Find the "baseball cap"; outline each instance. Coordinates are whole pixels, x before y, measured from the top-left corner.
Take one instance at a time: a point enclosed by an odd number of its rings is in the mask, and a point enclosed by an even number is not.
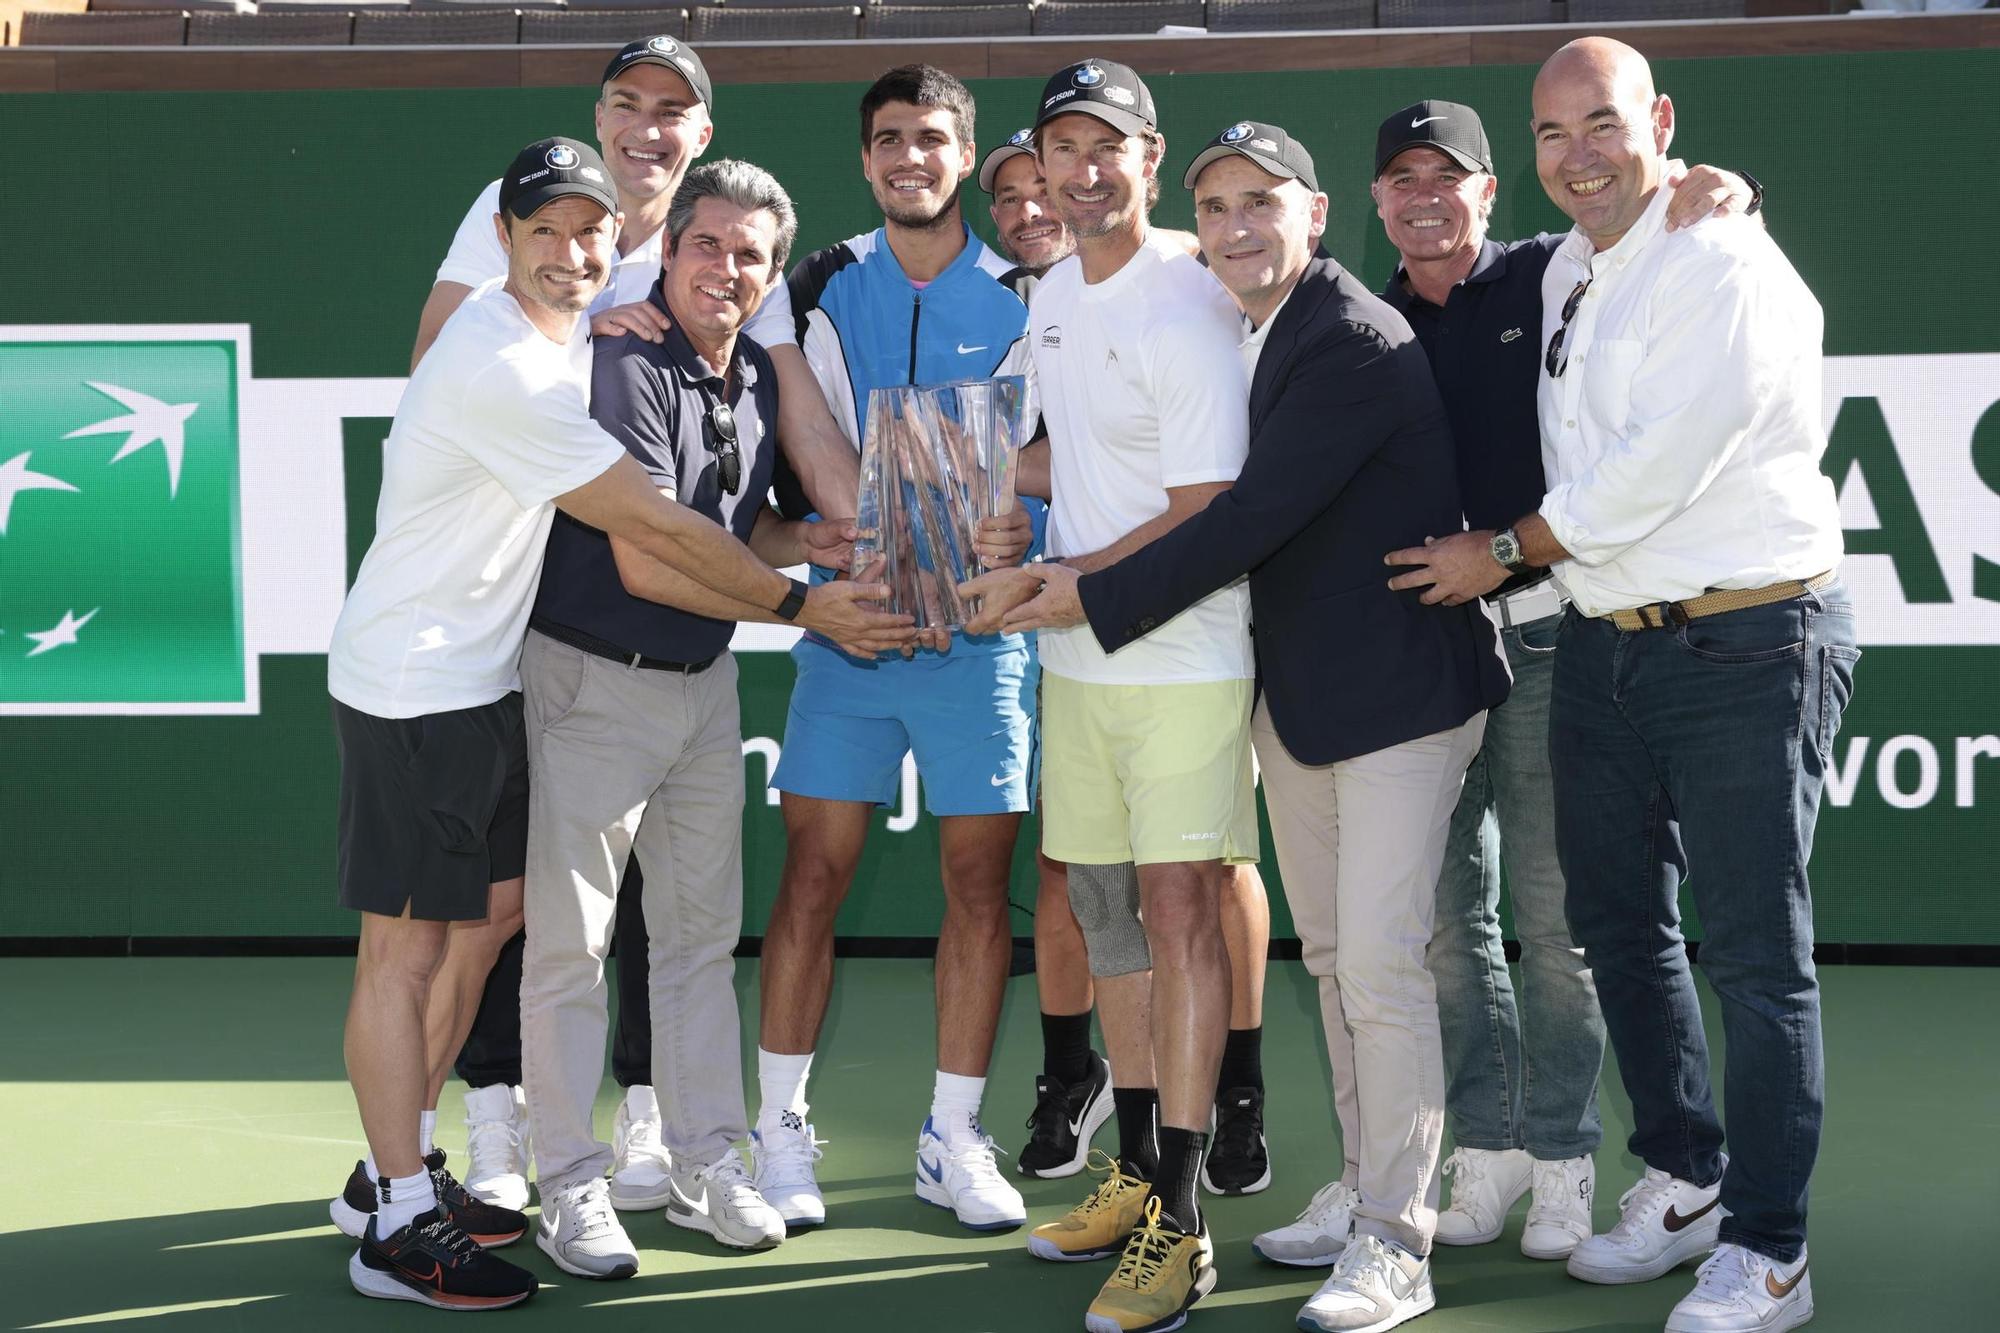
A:
[[[1022,155],[1034,156],[1033,128],[1025,128],[1017,131],[1005,141],[988,152],[983,159],[979,168],[977,180],[980,188],[991,195],[994,190],[993,182],[999,168],[1012,157]]]
[[[1377,178],[1400,152],[1415,146],[1428,146],[1443,152],[1468,171],[1492,171],[1492,153],[1478,113],[1463,104],[1439,100],[1424,100],[1403,108],[1385,119],[1378,131],[1375,172]]]
[[[1035,122],[1037,128],[1058,116],[1075,112],[1093,115],[1128,136],[1156,126],[1157,119],[1152,95],[1134,70],[1117,62],[1091,57],[1058,70],[1045,84]]]
[[[570,195],[583,196],[601,204],[609,214],[618,212],[617,199],[596,149],[572,138],[554,137],[537,141],[520,150],[500,180],[500,209],[523,221],[556,198]]]
[[[684,78],[701,103],[713,106],[712,86],[705,68],[696,52],[688,45],[671,36],[659,35],[634,41],[621,48],[609,61],[599,83],[607,83],[630,67],[640,64],[655,64],[668,69]]]
[[[1240,155],[1273,175],[1298,179],[1309,191],[1318,192],[1314,165],[1310,154],[1282,128],[1261,122],[1239,121],[1211,139],[1185,171],[1183,187],[1192,191],[1197,178],[1206,166],[1225,156]]]

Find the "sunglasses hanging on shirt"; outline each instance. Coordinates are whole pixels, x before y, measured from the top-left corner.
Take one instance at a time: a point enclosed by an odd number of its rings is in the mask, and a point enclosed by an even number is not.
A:
[[[738,433],[733,411],[727,403],[703,390],[708,405],[703,422],[705,445],[717,456],[718,480],[722,491],[733,496],[737,494],[741,483],[741,456],[738,444]]]
[[[1592,277],[1586,277],[1577,284],[1563,306],[1561,324],[1549,343],[1545,358],[1545,368],[1551,378],[1561,378],[1566,370],[1568,359],[1563,353],[1567,330],[1576,316],[1582,300],[1592,281]]]

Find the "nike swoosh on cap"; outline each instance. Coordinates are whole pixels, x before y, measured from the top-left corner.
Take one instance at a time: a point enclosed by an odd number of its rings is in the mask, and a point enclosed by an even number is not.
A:
[[[1448,117],[1440,115],[1430,117],[1421,119],[1414,119],[1411,123],[1411,128],[1420,128],[1424,125],[1439,120],[1447,119]]]

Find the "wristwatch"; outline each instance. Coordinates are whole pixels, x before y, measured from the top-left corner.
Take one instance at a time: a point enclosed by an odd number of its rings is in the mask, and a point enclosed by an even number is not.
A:
[[[793,578],[790,582],[790,589],[775,611],[780,618],[788,622],[794,621],[804,606],[809,592],[809,586],[805,583]]]
[[[1496,531],[1490,542],[1490,552],[1493,559],[1507,570],[1510,575],[1517,575],[1531,568],[1524,558],[1520,542],[1512,527]]]

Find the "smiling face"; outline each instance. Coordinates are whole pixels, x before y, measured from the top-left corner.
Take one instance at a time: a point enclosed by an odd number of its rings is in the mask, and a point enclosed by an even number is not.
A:
[[[1270,306],[1283,297],[1306,267],[1326,223],[1327,196],[1311,191],[1298,179],[1276,176],[1239,154],[1218,158],[1202,170],[1194,186],[1196,222],[1202,249],[1211,270],[1254,320],[1260,321]]]
[[[654,63],[633,64],[604,86],[594,117],[602,156],[623,200],[649,200],[672,195],[690,164],[703,153],[714,132],[706,106],[681,75]]]
[[[1038,136],[1040,165],[1052,206],[1077,239],[1095,239],[1123,231],[1136,231],[1144,217],[1148,181],[1156,175],[1165,141],[1156,136],[1150,141],[1136,135],[1127,135],[1092,114],[1074,113],[1059,116],[1042,126]]]
[[[1611,247],[1635,224],[1660,186],[1673,129],[1673,108],[1668,97],[1656,95],[1647,63],[1635,50],[1607,39],[1587,37],[1562,48],[1544,66],[1533,87],[1533,115],[1537,173],[1548,195],[1601,250]]]
[[[756,312],[775,277],[779,224],[768,208],[746,209],[723,198],[711,196],[696,200],[692,218],[673,243],[665,264],[663,287],[670,313],[698,347],[715,350],[733,338]]]
[[[973,145],[959,140],[952,111],[943,107],[923,107],[900,101],[888,101],[875,110],[861,157],[865,176],[885,219],[897,225],[921,230],[956,221],[955,209],[962,184],[974,169]]]
[[[1440,261],[1465,250],[1476,251],[1484,240],[1487,219],[1497,187],[1496,178],[1489,172],[1469,171],[1439,149],[1419,145],[1397,154],[1370,188],[1387,236],[1407,263]]]
[[[1012,154],[993,174],[994,192],[990,212],[1005,253],[1023,267],[1042,273],[1075,250],[1075,239],[1049,206],[1046,183],[1033,153]]]
[[[501,239],[509,261],[508,287],[520,298],[565,315],[584,311],[604,286],[615,252],[618,218],[591,199],[570,194],[550,201],[527,219],[499,218]]]

